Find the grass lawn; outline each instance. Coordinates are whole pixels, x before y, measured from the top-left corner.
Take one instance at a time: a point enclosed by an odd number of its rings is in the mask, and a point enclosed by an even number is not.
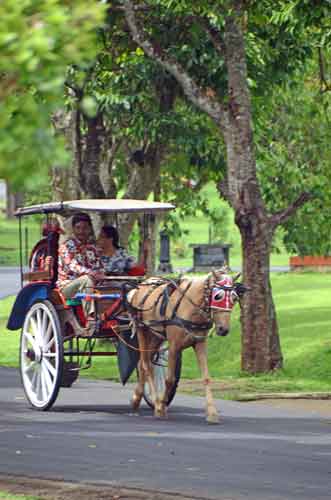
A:
[[[272,273],[272,283],[279,324],[280,336],[284,361],[284,369],[274,374],[263,375],[252,377],[240,371],[240,340],[239,307],[234,310],[231,333],[225,339],[213,336],[208,341],[210,375],[215,379],[220,381],[220,396],[236,397],[243,392],[331,391],[331,275],[314,273],[291,274],[287,273]],[[5,329],[6,321],[14,299],[8,298],[0,302],[0,364],[7,366],[18,366],[19,332],[10,332]],[[97,358],[92,368],[83,372],[82,375],[94,378],[118,380],[117,359]],[[197,367],[193,350],[190,349],[184,352],[182,379],[195,379],[200,377]]]
[[[3,213],[0,210],[0,265],[5,266],[18,265],[20,260],[19,251],[19,225],[17,219],[6,219]],[[27,262],[31,250],[35,244],[40,238],[40,221],[35,217],[30,217],[28,218],[23,218],[22,230],[23,234],[23,263]]]
[[[9,500],[42,500],[42,498],[38,496],[33,496],[27,495],[29,496],[24,495],[20,495],[12,494],[8,492],[4,491],[0,491],[0,499]]]

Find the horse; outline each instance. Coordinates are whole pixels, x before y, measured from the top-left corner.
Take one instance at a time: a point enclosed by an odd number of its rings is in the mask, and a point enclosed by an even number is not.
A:
[[[194,348],[205,388],[207,423],[219,423],[219,415],[213,397],[208,369],[206,343],[209,331],[214,323],[217,336],[226,336],[230,328],[231,313],[234,306],[247,290],[243,284],[236,281],[239,275],[233,278],[229,275],[226,267],[210,273],[207,277],[195,278],[180,278],[176,280],[155,277],[145,280],[127,294],[127,304],[133,330],[137,333],[140,353],[140,358],[138,366],[138,382],[133,394],[131,405],[134,411],[138,410],[143,394],[145,381],[149,383],[151,397],[154,405],[154,414],[158,417],[167,417],[167,403],[175,382],[175,372],[177,359],[182,350],[190,347]],[[166,339],[168,343],[168,366],[164,392],[161,397],[157,394],[153,374],[152,357]]]

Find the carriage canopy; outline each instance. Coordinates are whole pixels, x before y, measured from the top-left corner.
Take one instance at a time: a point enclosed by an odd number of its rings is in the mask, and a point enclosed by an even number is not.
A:
[[[124,199],[87,199],[85,200],[77,200],[58,202],[54,202],[35,205],[20,208],[16,211],[15,215],[19,217],[26,215],[56,213],[66,213],[76,211],[111,212],[116,213],[153,213],[169,211],[175,208],[174,204],[142,200]]]

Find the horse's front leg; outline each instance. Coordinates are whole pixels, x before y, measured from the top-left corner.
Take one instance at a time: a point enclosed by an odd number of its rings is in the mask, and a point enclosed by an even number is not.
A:
[[[206,340],[201,342],[197,342],[194,346],[195,351],[201,374],[203,382],[205,386],[206,402],[207,423],[219,423],[219,414],[217,409],[215,405],[211,387],[211,380],[209,376],[208,366],[207,361],[207,351]]]

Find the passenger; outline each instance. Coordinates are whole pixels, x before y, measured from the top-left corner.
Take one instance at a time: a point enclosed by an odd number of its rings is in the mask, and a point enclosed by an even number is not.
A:
[[[140,263],[137,263],[133,257],[127,254],[124,248],[120,247],[119,242],[119,235],[117,229],[111,225],[104,225],[101,229],[97,242],[98,249],[100,249],[101,254],[100,258],[101,264],[106,274],[133,274],[133,270],[137,270],[137,274],[144,274],[145,270],[145,264],[148,248],[148,243],[145,241],[144,248],[144,255]]]
[[[72,223],[73,237],[69,238],[59,247],[58,276],[57,286],[66,298],[73,298],[78,292],[85,293],[92,293],[96,281],[103,278],[105,273],[102,270],[96,246],[91,241],[91,237],[93,233],[91,220],[88,214],[84,213],[76,213],[72,219]],[[88,322],[92,323],[94,319],[94,301],[88,301],[82,300],[83,308]]]

